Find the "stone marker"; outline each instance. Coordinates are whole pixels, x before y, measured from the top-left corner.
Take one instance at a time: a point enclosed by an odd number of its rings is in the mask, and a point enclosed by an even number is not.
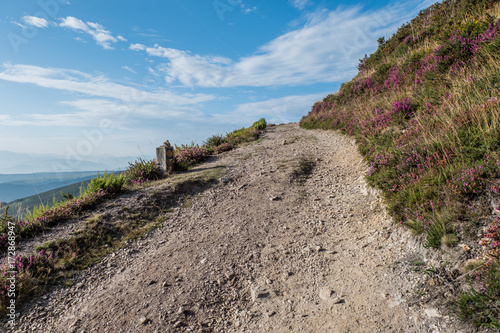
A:
[[[171,174],[173,171],[174,159],[174,155],[173,148],[167,139],[162,146],[156,148],[156,156],[157,162],[160,168],[164,173]]]

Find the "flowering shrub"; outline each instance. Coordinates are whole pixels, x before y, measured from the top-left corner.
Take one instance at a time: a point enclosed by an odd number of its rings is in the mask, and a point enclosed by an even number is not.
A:
[[[498,256],[498,255],[500,251],[500,218],[497,217],[495,220],[489,227],[485,232],[484,238],[480,241],[482,246],[487,248],[490,252],[494,254],[494,256]]]
[[[485,168],[483,165],[479,165],[479,166],[472,168],[463,169],[459,176],[452,177],[452,179],[447,181],[448,185],[453,192],[458,195],[463,195],[478,194],[484,189],[486,172],[485,174]]]
[[[390,69],[388,77],[385,81],[383,85],[384,90],[385,89],[395,89],[399,90],[402,85],[404,82],[404,78],[400,71],[398,67],[394,67]]]
[[[175,168],[178,170],[187,170],[188,168],[193,166],[206,160],[211,154],[204,148],[200,148],[197,144],[196,146],[188,147],[176,151],[175,156]]]
[[[156,180],[160,178],[162,174],[158,164],[155,159],[149,161],[145,161],[141,159],[133,163],[129,163],[129,167],[125,173],[125,177],[127,181],[133,184],[142,184],[146,182]]]
[[[469,279],[470,288],[470,292],[463,292],[459,297],[455,303],[459,317],[463,319],[470,319],[477,326],[484,326],[494,328],[500,327],[500,322],[499,318],[500,312],[500,270],[495,266],[482,267],[473,273]]]
[[[231,144],[232,143],[227,142],[225,143],[223,143],[216,147],[214,151],[215,154],[220,154],[220,153],[232,150],[233,148]]]
[[[13,261],[9,263],[7,258],[4,259],[0,269],[0,313],[5,313],[9,304],[10,297],[7,297],[10,292],[15,293],[16,300],[22,300],[36,293],[38,285],[46,283],[48,277],[54,270],[54,262],[52,254],[48,255],[43,250],[36,253],[25,256],[16,256]],[[12,283],[12,278],[15,278],[15,283]],[[15,287],[15,289],[10,288]]]

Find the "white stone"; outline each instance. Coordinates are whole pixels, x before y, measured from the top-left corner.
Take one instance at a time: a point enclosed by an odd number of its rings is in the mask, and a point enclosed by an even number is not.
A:
[[[437,309],[431,308],[427,308],[429,309],[425,309],[424,311],[427,316],[431,318],[438,318],[442,317],[439,313]]]

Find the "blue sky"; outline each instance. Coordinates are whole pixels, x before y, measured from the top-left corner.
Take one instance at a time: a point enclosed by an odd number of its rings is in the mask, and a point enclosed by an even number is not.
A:
[[[375,51],[379,36],[389,37],[401,26],[435,1],[408,1],[403,3],[342,1],[287,0],[151,0],[143,1],[49,0],[25,1],[5,0],[0,3],[0,150],[28,153],[87,156],[105,154],[121,156],[152,155],[155,147],[167,139],[174,143],[201,142],[212,134],[224,134],[234,129],[250,125],[261,116],[274,123],[296,122],[309,111],[314,102],[335,91],[356,74],[358,59]]]

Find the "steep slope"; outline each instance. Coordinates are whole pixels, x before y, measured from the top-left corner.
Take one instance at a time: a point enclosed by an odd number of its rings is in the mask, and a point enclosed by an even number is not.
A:
[[[475,281],[474,288],[457,299],[461,317],[472,319],[478,325],[500,327],[500,287],[498,259],[500,250],[500,221],[498,214],[500,187],[500,58],[500,5],[497,1],[475,0],[447,0],[430,7],[409,23],[404,25],[389,40],[379,39],[379,48],[374,54],[360,61],[359,74],[336,93],[315,104],[312,110],[300,123],[303,128],[337,129],[355,137],[364,158],[370,165],[368,181],[382,190],[390,213],[396,221],[425,236],[425,246],[433,248],[454,248],[458,253],[463,247],[482,260],[470,264],[470,276]]]

